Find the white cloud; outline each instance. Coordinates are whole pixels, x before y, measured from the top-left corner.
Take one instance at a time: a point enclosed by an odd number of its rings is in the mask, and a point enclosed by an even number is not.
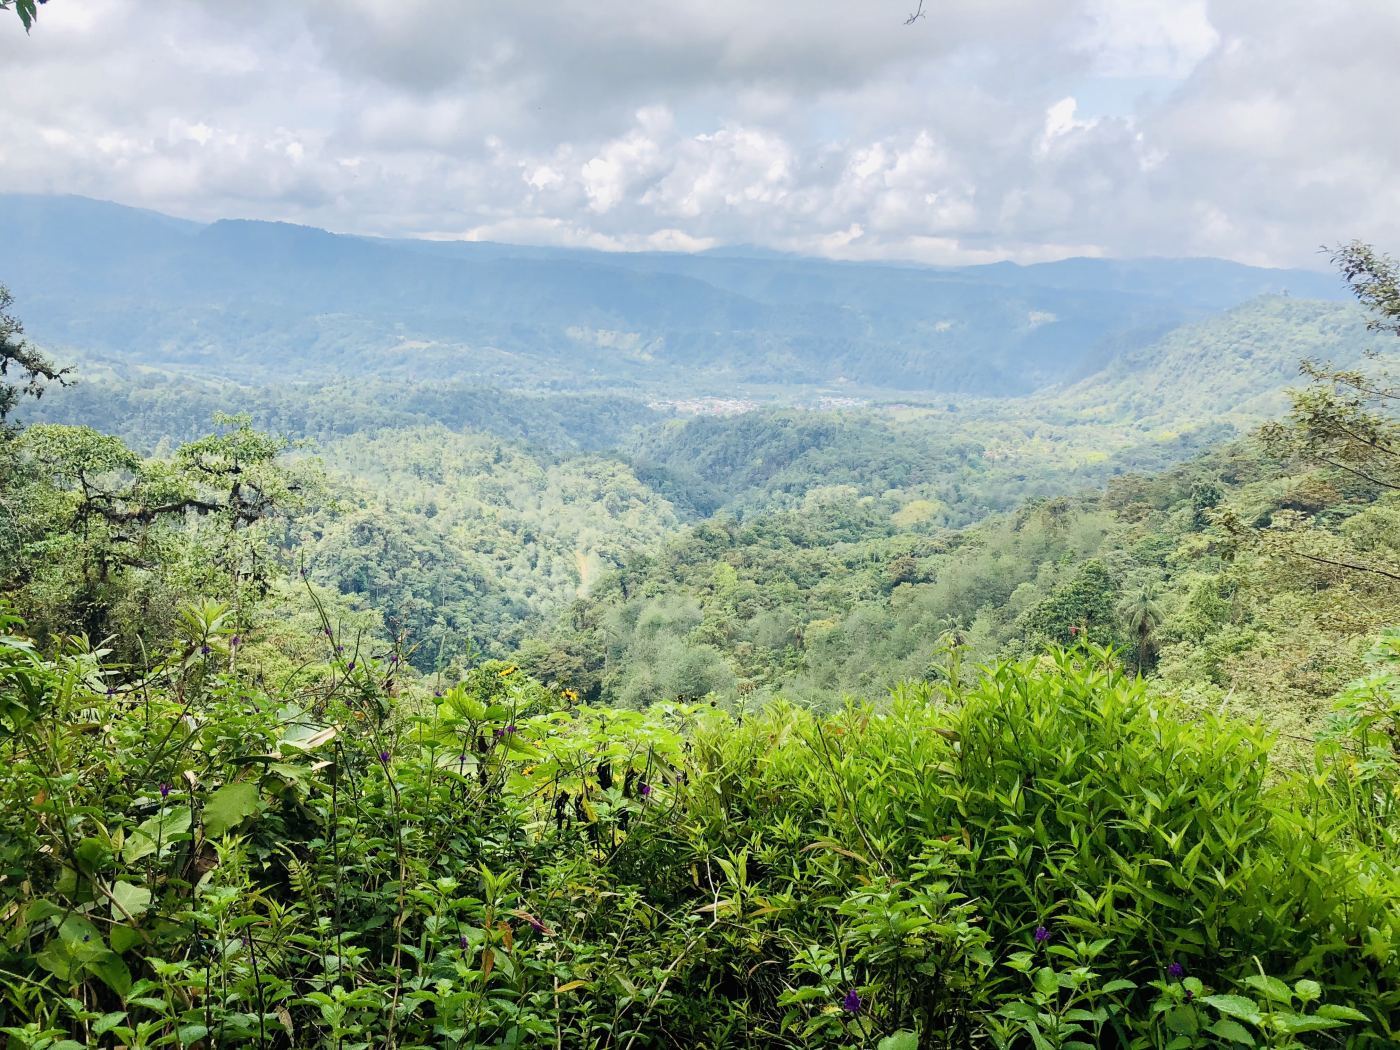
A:
[[[1094,128],[1098,123],[1097,119],[1083,120],[1077,116],[1077,103],[1075,98],[1067,97],[1048,107],[1045,116],[1045,126],[1036,151],[1043,156],[1060,140],[1078,131],[1085,131]]]
[[[1092,55],[1092,69],[1101,75],[1125,77],[1165,77],[1179,79],[1187,77],[1219,42],[1220,37],[1211,19],[1206,0],[1093,0],[1084,12],[1089,26],[1080,45]]]
[[[1077,254],[1220,254],[1259,262],[1316,264],[1315,245],[1358,235],[1400,247],[1400,136],[1391,135],[1393,98],[1400,92],[1400,5],[1366,0],[944,0],[906,29],[904,3],[794,0],[755,5],[745,0],[558,0],[544,9],[476,0],[305,0],[252,13],[242,5],[191,5],[172,0],[90,0],[46,6],[31,38],[0,18],[0,61],[15,89],[0,98],[0,190],[79,192],[205,219],[228,215],[284,219],[373,234],[446,234],[621,249],[656,247],[681,250],[742,241],[838,256],[948,262]]]
[[[726,127],[712,133],[700,134],[674,144],[669,168],[641,198],[641,203],[666,216],[694,219],[715,211],[751,213],[781,207],[793,177],[793,158],[788,144],[778,136],[756,128]]]

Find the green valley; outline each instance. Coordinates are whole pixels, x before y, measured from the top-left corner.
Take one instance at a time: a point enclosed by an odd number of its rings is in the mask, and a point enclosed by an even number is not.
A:
[[[1382,4],[841,2],[502,4],[0,0],[0,832],[0,1050],[1372,1050],[1400,1046],[1400,261],[1373,246],[1400,243],[1394,122],[1400,7]]]

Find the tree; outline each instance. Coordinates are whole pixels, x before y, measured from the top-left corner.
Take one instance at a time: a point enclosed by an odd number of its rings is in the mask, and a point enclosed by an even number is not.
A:
[[[12,435],[16,429],[9,421],[9,416],[23,396],[40,397],[47,382],[63,382],[68,370],[58,368],[36,350],[23,338],[24,330],[20,321],[9,312],[14,299],[8,288],[0,284],[0,377],[4,377],[0,382],[0,435]],[[17,373],[18,381],[11,379]]]
[[[1354,241],[1330,252],[1332,260],[1357,297],[1374,315],[1370,323],[1371,329],[1387,331],[1400,336],[1400,263],[1389,256],[1360,241]]]
[[[131,638],[174,615],[180,594],[195,592],[226,600],[238,611],[250,606],[264,595],[277,566],[265,520],[295,501],[299,486],[277,461],[286,443],[254,431],[246,417],[218,417],[223,431],[182,446],[168,459],[142,459],[119,439],[85,427],[38,424],[11,438],[8,475],[2,490],[5,517],[0,518],[0,589],[19,592],[32,624],[48,635],[81,629],[99,637],[113,632]]]
[[[1260,436],[1266,449],[1281,460],[1298,462],[1322,470],[1335,477],[1339,488],[1369,499],[1400,488],[1400,382],[1381,367],[1373,373],[1335,368],[1329,363],[1304,360],[1299,369],[1310,381],[1306,387],[1290,393],[1292,408],[1285,420],[1261,427]],[[1333,259],[1360,302],[1374,314],[1368,327],[1400,336],[1400,263],[1358,241],[1334,252]],[[1319,551],[1311,536],[1281,538],[1269,531],[1250,528],[1228,513],[1221,515],[1222,524],[1237,535],[1253,537],[1286,553],[1323,565],[1400,581],[1400,566],[1376,563],[1346,554]]]
[[[1156,632],[1163,618],[1162,611],[1156,600],[1155,589],[1149,586],[1145,586],[1124,600],[1121,610],[1129,635],[1133,640],[1136,668],[1139,676],[1155,663],[1157,647]]]
[[[1033,651],[1047,644],[1063,644],[1088,638],[1101,644],[1118,645],[1122,641],[1117,630],[1116,607],[1120,599],[1119,589],[1108,567],[1100,559],[1092,558],[1085,562],[1049,596],[1024,613],[1016,625],[1026,649]]]

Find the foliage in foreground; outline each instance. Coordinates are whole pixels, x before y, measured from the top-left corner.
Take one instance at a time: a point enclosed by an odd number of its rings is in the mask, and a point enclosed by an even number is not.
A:
[[[898,688],[888,700],[823,715],[775,704],[754,718],[668,704],[644,712],[582,707],[503,664],[487,664],[433,698],[404,695],[398,654],[368,652],[325,624],[326,665],[274,696],[251,689],[235,670],[241,644],[224,609],[212,605],[187,612],[179,641],[156,668],[135,677],[79,644],[41,655],[10,620],[0,648],[0,1023],[14,1047],[128,1046],[465,1047],[872,1046],[1387,1046],[1400,1027],[1400,842],[1396,835],[1396,639],[1378,652],[1373,675],[1348,692],[1340,734],[1309,777],[1279,776],[1260,735],[1220,720],[1195,723],[1124,675],[1105,650],[1082,648],[995,667],[966,685],[954,650],[941,683]]]

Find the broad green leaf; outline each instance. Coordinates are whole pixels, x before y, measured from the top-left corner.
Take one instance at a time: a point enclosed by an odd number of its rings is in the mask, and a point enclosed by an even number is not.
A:
[[[157,852],[158,845],[163,853],[174,842],[190,830],[191,817],[188,809],[182,807],[148,819],[136,828],[126,840],[122,852],[124,863],[131,864]]]
[[[119,924],[112,927],[109,937],[112,950],[119,954],[123,954],[142,941],[141,934],[134,928],[127,925]]]
[[[79,965],[60,938],[55,937],[33,956],[34,960],[43,968],[65,982],[73,982],[75,969]]]
[[[126,922],[130,919],[139,919],[149,908],[152,897],[151,890],[144,886],[119,881],[113,884],[110,890],[113,900],[111,910],[113,919],[119,922]]]
[[[1028,1002],[1017,1000],[1003,1005],[997,1012],[1000,1015],[1026,1021],[1033,1021],[1039,1013],[1034,1006]]]
[[[916,1033],[908,1030],[902,1030],[880,1040],[877,1050],[918,1050],[918,1037]]]
[[[1269,1019],[1276,1030],[1291,1034],[1313,1031],[1319,1031],[1345,1026],[1347,1022],[1319,1016],[1307,1016],[1290,1012],[1279,1012],[1271,1015]]]
[[[302,751],[313,750],[333,740],[338,733],[338,727],[332,726],[323,727],[299,724],[288,727],[281,739],[282,746]]]
[[[1107,1021],[1108,1015],[1104,1008],[1100,1007],[1091,1010],[1079,1008],[1070,1009],[1063,1015],[1066,1020],[1078,1023],[1103,1023]]]
[[[91,1024],[93,1034],[102,1035],[123,1022],[126,1018],[126,1013],[121,1010],[108,1013]]]
[[[85,964],[85,969],[97,977],[118,996],[124,999],[131,987],[131,975],[126,963],[114,952],[107,950]]]
[[[543,754],[533,745],[522,739],[516,734],[508,734],[502,740],[503,747],[515,757],[538,759]]]
[[[1254,1046],[1256,1042],[1252,1034],[1236,1021],[1227,1018],[1223,1018],[1208,1027],[1207,1031],[1221,1038],[1247,1046]]]
[[[98,872],[107,868],[112,859],[112,849],[107,841],[94,837],[88,837],[79,842],[73,851],[73,856],[81,870],[88,872]]]
[[[1244,979],[1245,983],[1258,991],[1275,1003],[1288,1004],[1292,1002],[1293,996],[1292,992],[1285,983],[1277,978],[1264,975],[1252,975]]]
[[[81,960],[89,959],[106,950],[106,946],[99,931],[93,923],[83,916],[74,914],[67,917],[58,928],[59,939],[75,957]]]
[[[1199,1031],[1199,1021],[1197,1011],[1189,1006],[1182,1005],[1174,1008],[1165,1015],[1164,1022],[1169,1031],[1177,1034],[1194,1035]]]
[[[65,914],[65,910],[49,900],[40,899],[32,902],[26,909],[24,919],[25,925],[33,925],[46,919]]]
[[[220,836],[236,828],[259,811],[260,799],[257,786],[247,780],[224,785],[213,793],[203,810],[203,821],[206,834],[212,837]]]
[[[274,773],[301,786],[312,774],[312,767],[300,765],[289,762],[273,762],[268,764],[267,772]]]
[[[1369,1017],[1364,1013],[1352,1007],[1341,1005],[1329,1005],[1321,1005],[1315,1013],[1319,1016],[1340,1020],[1364,1022],[1369,1021]]]
[[[1222,1013],[1227,1015],[1257,1024],[1260,1020],[1260,1014],[1257,1004],[1252,1000],[1236,995],[1224,994],[1203,997],[1202,1001]]]
[[[100,933],[90,920],[80,915],[70,914],[59,926],[55,935],[34,958],[40,965],[63,981],[76,982],[83,967],[105,955],[111,954],[103,941]]]

